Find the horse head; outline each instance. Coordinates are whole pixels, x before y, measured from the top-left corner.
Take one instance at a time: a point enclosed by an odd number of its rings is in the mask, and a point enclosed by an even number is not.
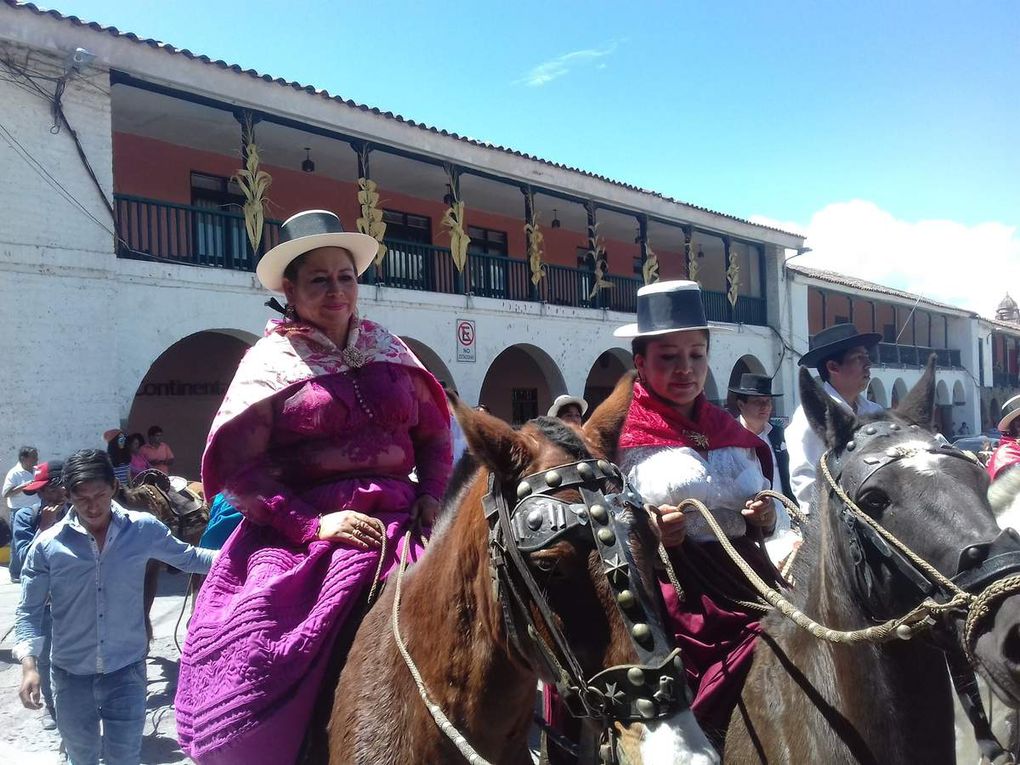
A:
[[[466,506],[483,505],[488,523],[492,579],[497,595],[489,612],[495,636],[508,651],[545,681],[556,686],[568,709],[608,740],[619,737],[617,749],[627,762],[713,763],[718,759],[690,712],[681,660],[664,625],[664,609],[654,568],[659,542],[640,497],[628,488],[619,469],[604,459],[619,425],[619,390],[607,407],[595,411],[583,431],[543,416],[516,430],[499,419],[454,402],[454,409],[479,468],[467,490]]]
[[[928,598],[943,605],[955,600],[954,607],[933,614],[935,639],[955,650],[964,647],[1001,697],[1013,704],[1020,702],[1020,601],[1020,588],[1008,590],[977,604],[983,618],[976,618],[974,597],[996,582],[999,589],[1020,571],[1020,535],[1011,530],[1001,533],[987,499],[988,478],[980,463],[935,435],[935,358],[933,354],[921,379],[896,408],[877,416],[858,417],[830,398],[804,369],[800,378],[801,400],[810,425],[823,439],[827,450],[819,464],[814,515],[807,529],[806,548],[815,533],[823,538],[828,569],[845,577],[860,616],[880,622],[905,615]],[[793,573],[811,577],[805,567]],[[912,630],[903,630],[899,636],[908,637]]]

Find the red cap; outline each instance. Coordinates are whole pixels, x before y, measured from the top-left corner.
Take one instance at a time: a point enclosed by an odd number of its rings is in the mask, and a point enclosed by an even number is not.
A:
[[[34,494],[40,489],[52,481],[58,482],[60,481],[63,464],[63,461],[48,461],[36,465],[34,469],[33,481],[26,485],[23,490],[25,494]]]

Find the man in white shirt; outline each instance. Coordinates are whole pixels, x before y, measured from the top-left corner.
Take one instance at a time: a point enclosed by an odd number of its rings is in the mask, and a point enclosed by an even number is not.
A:
[[[38,453],[36,447],[24,446],[19,449],[18,462],[7,472],[0,493],[6,502],[3,513],[0,517],[10,525],[14,512],[18,509],[25,507],[35,508],[39,506],[39,497],[35,495],[28,495],[24,494],[24,488],[34,480],[34,468],[38,462]]]
[[[742,374],[738,386],[728,388],[736,397],[736,406],[740,414],[737,420],[748,430],[769,446],[772,457],[772,489],[788,496],[792,499],[789,480],[789,463],[787,449],[782,428],[772,424],[770,420],[773,410],[773,399],[783,395],[772,392],[772,378],[766,375],[752,374]],[[776,562],[784,560],[800,539],[799,535],[791,529],[791,520],[788,512],[782,504],[774,500],[777,521],[774,533],[766,540],[766,547],[771,558]]]
[[[870,351],[882,337],[877,333],[861,333],[851,324],[840,324],[824,329],[811,338],[808,352],[799,361],[800,365],[817,369],[827,394],[848,411],[856,415],[876,414],[884,411],[881,406],[867,399],[864,394],[870,381],[871,356]],[[786,431],[790,463],[791,486],[802,511],[809,514],[814,495],[817,465],[824,451],[823,439],[811,429],[802,406],[798,406]]]

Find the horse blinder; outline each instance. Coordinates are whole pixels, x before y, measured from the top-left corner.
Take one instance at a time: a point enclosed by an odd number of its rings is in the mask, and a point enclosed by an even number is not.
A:
[[[577,673],[581,666],[550,618],[552,612],[542,594],[532,598],[565,656],[567,667],[578,668],[559,678],[560,693],[573,716],[629,722],[661,718],[673,714],[681,706],[690,704],[680,653],[671,647],[653,594],[643,582],[629,546],[629,525],[621,520],[627,513],[641,512],[642,498],[625,485],[621,492],[605,494],[603,489],[609,482],[624,483],[619,469],[604,460],[585,460],[526,477],[516,486],[517,503],[510,512],[494,481],[484,502],[491,529],[490,547],[494,579],[507,581],[504,590],[516,591],[512,583],[507,580],[508,570],[514,568],[522,579],[534,581],[519,554],[540,551],[566,538],[580,534],[582,541],[590,540],[600,557],[615,602],[641,664],[616,666],[603,670],[587,681]],[[571,503],[550,495],[569,488],[579,488],[583,503]],[[510,608],[503,600],[504,617],[509,634],[520,636]],[[540,641],[529,614],[524,613],[529,635],[543,653],[550,650]],[[499,528],[506,527],[512,539],[500,540]]]

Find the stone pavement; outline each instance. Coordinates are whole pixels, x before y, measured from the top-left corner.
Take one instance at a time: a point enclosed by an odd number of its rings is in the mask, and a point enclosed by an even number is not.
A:
[[[186,574],[170,574],[163,572],[159,591],[152,613],[154,635],[147,663],[148,687],[147,713],[142,750],[142,763],[149,765],[174,765],[193,762],[181,752],[177,743],[174,713],[172,705],[176,685],[178,652],[173,639],[174,626],[180,613],[187,580]],[[59,752],[59,737],[55,731],[43,731],[39,712],[25,709],[18,698],[21,675],[20,664],[15,663],[11,655],[13,633],[7,634],[12,627],[19,594],[19,586],[11,584],[5,567],[0,567],[0,687],[0,762],[21,765],[58,765],[64,761]],[[183,624],[179,631],[179,641],[183,642],[184,631]]]

